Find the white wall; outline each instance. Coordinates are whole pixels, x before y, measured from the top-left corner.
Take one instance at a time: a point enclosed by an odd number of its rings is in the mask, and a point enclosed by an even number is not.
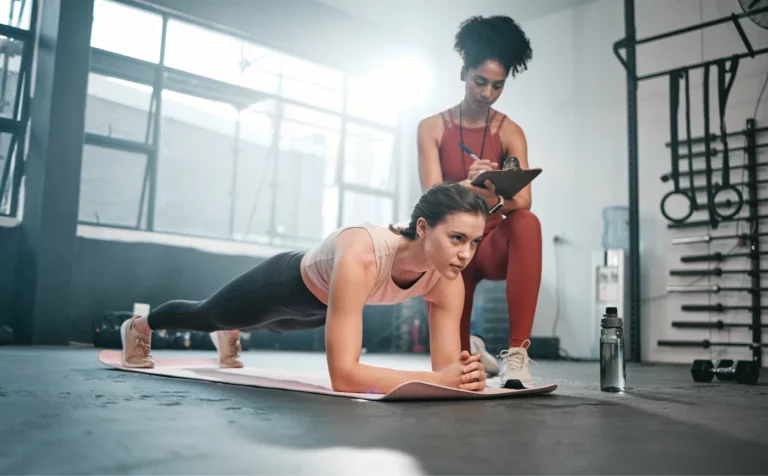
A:
[[[611,49],[613,42],[624,36],[623,1],[599,0],[522,24],[533,45],[533,58],[528,71],[509,83],[496,107],[519,123],[527,134],[530,166],[545,169],[533,186],[533,211],[541,218],[544,236],[544,274],[533,335],[550,335],[557,305],[555,301],[556,269],[553,234],[564,233],[566,240],[558,249],[561,290],[559,334],[563,347],[573,355],[587,355],[594,336],[591,325],[591,255],[602,243],[602,207],[628,204],[626,84],[624,71]],[[679,255],[707,253],[707,246],[672,247],[671,237],[704,233],[706,229],[671,232],[659,211],[660,200],[671,187],[658,178],[669,170],[669,151],[663,145],[669,138],[668,103],[668,81],[663,78],[641,83],[639,94],[639,154],[641,243],[642,355],[645,361],[689,362],[697,357],[718,358],[725,354],[697,349],[661,348],[655,344],[658,339],[709,339],[710,332],[674,330],[670,325],[671,320],[750,319],[745,312],[714,315],[679,312],[679,304],[706,302],[707,295],[666,295],[667,284],[684,284],[690,280],[668,277],[669,268],[680,267]],[[638,67],[642,74],[745,51],[733,26],[727,24],[701,32],[638,48]],[[636,14],[639,38],[728,15],[739,8],[737,1],[709,0],[638,0]],[[746,117],[751,116],[768,66],[767,56],[742,62],[729,100],[727,122],[730,131],[743,128]],[[412,121],[451,106],[463,97],[463,85],[458,78],[460,61],[445,40],[446,49],[433,59],[437,66],[435,92],[423,108],[413,111]],[[703,132],[700,80],[692,82],[694,136]],[[756,49],[768,45],[768,33],[745,19],[742,23]],[[712,70],[712,128],[718,128],[715,74]],[[768,92],[764,97],[758,122],[768,125]],[[403,161],[415,170],[415,141]],[[748,356],[746,349],[730,350],[727,355],[742,359]],[[748,339],[748,332],[731,332],[733,341]],[[731,242],[714,245],[709,252],[732,247]],[[733,260],[727,267],[746,267],[746,260]],[[735,303],[739,295],[721,295],[725,303]],[[412,193],[418,193],[418,180],[411,175]],[[712,341],[727,337],[727,333],[712,333]],[[742,161],[741,153],[732,155],[732,162]],[[750,300],[744,293],[741,304]]]

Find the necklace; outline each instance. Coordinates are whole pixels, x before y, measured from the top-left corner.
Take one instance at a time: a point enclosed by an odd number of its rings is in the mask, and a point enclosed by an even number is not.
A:
[[[479,157],[482,161],[485,145],[487,132],[489,123],[490,113],[491,108],[488,107],[485,124],[483,137],[481,149]],[[460,134],[460,139],[462,144],[464,144],[463,133],[462,107],[463,101],[459,104]],[[464,164],[465,176],[468,176],[468,167],[465,159]],[[462,157],[465,152],[460,146]]]

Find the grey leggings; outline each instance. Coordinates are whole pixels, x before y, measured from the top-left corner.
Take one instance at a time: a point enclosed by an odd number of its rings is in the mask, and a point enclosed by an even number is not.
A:
[[[316,328],[325,325],[327,307],[310,292],[301,278],[300,265],[304,252],[282,252],[271,257],[229,282],[204,301],[169,301],[152,310],[148,317],[148,324],[152,330],[183,330],[209,332],[220,330],[267,330],[275,332],[283,332]]]

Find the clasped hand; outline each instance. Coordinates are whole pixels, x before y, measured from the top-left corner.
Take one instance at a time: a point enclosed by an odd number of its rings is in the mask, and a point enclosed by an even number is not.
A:
[[[442,378],[442,384],[449,387],[477,391],[483,391],[486,387],[486,373],[483,365],[480,361],[480,355],[471,355],[466,351],[462,351],[458,362],[443,369],[438,372]]]

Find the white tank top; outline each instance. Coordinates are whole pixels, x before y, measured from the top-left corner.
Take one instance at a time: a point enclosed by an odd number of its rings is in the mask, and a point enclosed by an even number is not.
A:
[[[393,304],[402,302],[414,297],[426,294],[434,287],[440,277],[439,273],[434,270],[428,271],[412,285],[408,289],[403,289],[394,282],[391,275],[393,262],[401,236],[391,231],[386,227],[366,222],[362,224],[344,227],[337,230],[328,236],[319,246],[308,252],[304,261],[306,274],[313,285],[327,295],[329,291],[332,272],[334,267],[334,257],[336,241],[342,231],[352,228],[362,228],[368,231],[373,243],[377,266],[377,272],[375,285],[365,304]]]

